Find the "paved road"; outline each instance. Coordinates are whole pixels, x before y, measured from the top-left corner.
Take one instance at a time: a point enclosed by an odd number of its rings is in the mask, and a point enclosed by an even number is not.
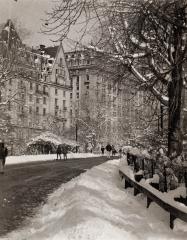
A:
[[[34,213],[39,206],[45,203],[47,195],[52,192],[62,184],[66,182],[84,172],[88,169],[92,167],[100,164],[108,160],[106,157],[96,157],[98,158],[76,159],[69,159],[66,161],[50,161],[44,162],[30,163],[15,165],[8,165],[4,175],[0,175],[0,236],[1,236],[27,223],[26,219],[34,214]]]

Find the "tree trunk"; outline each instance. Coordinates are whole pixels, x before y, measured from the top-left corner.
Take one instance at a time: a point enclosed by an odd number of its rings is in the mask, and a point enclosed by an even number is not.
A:
[[[168,95],[169,99],[168,114],[168,156],[180,155],[182,151],[182,124],[181,122],[182,118],[181,113],[182,115],[182,99],[183,93],[182,95],[183,87],[183,81],[182,66],[182,62],[178,60],[182,50],[182,29],[178,28],[176,28],[173,34],[174,38],[174,50],[173,54],[174,62],[173,69],[171,75],[171,80],[168,85]]]
[[[182,81],[183,79],[181,75],[181,69],[174,68],[172,75],[172,80],[169,84],[168,88],[169,104],[168,111],[169,109],[168,118],[168,156],[171,156],[176,154],[177,156],[181,154],[182,150],[182,128],[181,124],[182,102]]]

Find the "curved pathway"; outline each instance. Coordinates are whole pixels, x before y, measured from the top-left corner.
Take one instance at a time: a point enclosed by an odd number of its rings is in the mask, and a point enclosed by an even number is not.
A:
[[[0,236],[1,236],[27,223],[26,219],[34,214],[35,210],[42,204],[44,204],[47,198],[47,195],[51,193],[63,183],[65,183],[71,179],[86,171],[86,169],[92,168],[93,166],[98,165],[108,160],[106,157],[96,157],[92,158],[74,159],[69,159],[65,161],[52,161],[40,162],[12,165],[8,165],[5,170],[5,174],[0,176]]]

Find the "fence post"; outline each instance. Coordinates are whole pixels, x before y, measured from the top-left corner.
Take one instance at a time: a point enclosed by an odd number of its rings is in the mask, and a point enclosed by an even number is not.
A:
[[[144,172],[144,158],[142,158],[142,169]]]
[[[166,170],[166,166],[164,164],[164,191],[167,192],[167,179]]]
[[[130,165],[130,154],[131,153],[127,152],[127,164]]]
[[[154,174],[154,161],[155,160],[151,159],[151,166],[152,178]]]
[[[137,161],[137,156],[135,155],[133,155],[134,169],[135,172],[138,172],[139,170],[138,164]]]
[[[185,168],[184,177],[186,190],[186,199],[187,197],[187,172]]]

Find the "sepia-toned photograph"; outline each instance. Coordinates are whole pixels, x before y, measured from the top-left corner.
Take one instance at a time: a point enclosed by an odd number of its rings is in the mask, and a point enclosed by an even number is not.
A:
[[[187,240],[187,0],[0,0],[0,240]]]

